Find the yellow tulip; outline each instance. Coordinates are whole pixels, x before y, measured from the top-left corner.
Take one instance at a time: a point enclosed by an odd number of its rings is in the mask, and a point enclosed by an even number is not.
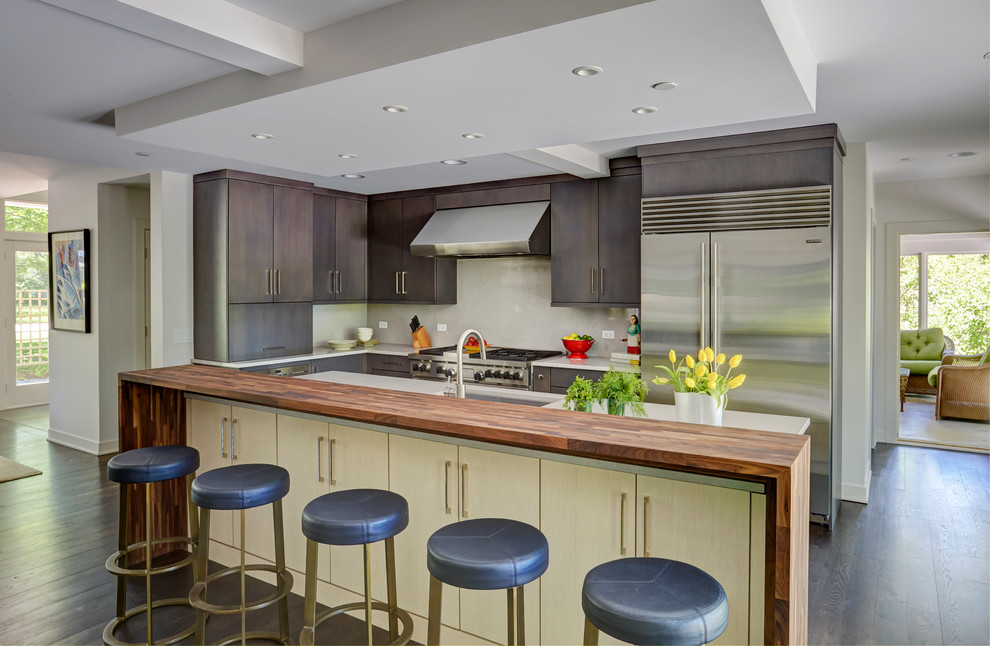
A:
[[[725,361],[725,357],[724,353],[719,353],[716,358],[715,360],[717,365],[722,365]]]
[[[694,375],[699,378],[703,377],[707,372],[706,366],[702,364],[698,364],[694,371]]]
[[[695,364],[693,357],[689,354],[685,356],[685,362],[687,366],[689,369],[693,369]]]
[[[714,373],[709,373],[708,376],[708,386],[710,389],[715,387],[717,379],[716,374]]]
[[[742,359],[742,354],[737,354],[732,357],[729,361],[729,367],[733,368],[737,367],[740,363]]]
[[[666,384],[670,383],[670,379],[669,379],[665,377],[658,377],[653,379],[653,383],[660,385]]]
[[[669,359],[672,364],[676,361],[676,354],[675,352],[672,348],[669,352]]]
[[[684,384],[689,388],[695,388],[696,385],[694,380],[690,377],[686,377],[684,380]]]
[[[744,383],[746,376],[745,374],[740,374],[731,379],[728,383],[728,389],[734,389],[738,387]]]
[[[700,349],[699,348],[698,357],[698,361],[702,362],[707,361],[707,355],[706,351],[704,348]]]
[[[712,362],[715,358],[715,354],[711,347],[706,347],[705,349],[706,359],[704,359],[708,362]]]

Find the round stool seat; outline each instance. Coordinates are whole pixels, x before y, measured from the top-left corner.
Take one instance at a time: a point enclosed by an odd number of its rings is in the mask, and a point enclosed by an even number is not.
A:
[[[525,523],[506,519],[483,518],[458,522],[439,529],[428,540],[427,566],[431,574],[440,581],[460,588],[485,590],[511,588],[529,583],[542,575],[548,567],[549,557],[548,541],[539,530]]]
[[[302,515],[302,531],[306,537],[322,544],[339,545],[353,545],[374,543],[394,536],[407,527],[409,520],[408,503],[402,496],[389,491],[373,489],[354,489],[335,492],[320,496],[306,505]]]
[[[114,482],[135,484],[157,482],[183,477],[199,469],[199,454],[196,449],[185,446],[157,446],[136,449],[120,453],[109,460],[107,467],[108,478]]]
[[[269,504],[284,497],[289,492],[289,472],[282,467],[268,464],[241,464],[215,469],[198,475],[192,484],[192,502],[200,507],[216,510],[237,510],[251,508]]]
[[[728,602],[722,586],[711,576],[697,567],[681,562],[657,558],[625,558],[602,564],[594,568],[586,575],[582,592],[582,606],[589,621],[601,631],[623,641],[634,644],[703,644],[711,642],[725,630],[728,620]]]

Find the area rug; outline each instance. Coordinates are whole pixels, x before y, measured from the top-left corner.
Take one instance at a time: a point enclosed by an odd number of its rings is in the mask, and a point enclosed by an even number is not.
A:
[[[43,473],[38,470],[25,465],[21,464],[0,456],[0,483],[36,475]]]

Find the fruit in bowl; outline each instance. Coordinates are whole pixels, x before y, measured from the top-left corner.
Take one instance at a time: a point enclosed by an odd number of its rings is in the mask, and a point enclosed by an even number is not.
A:
[[[569,357],[576,359],[586,359],[588,355],[584,354],[591,348],[594,343],[594,338],[589,335],[580,335],[573,333],[562,338],[562,342],[566,350],[570,353]]]

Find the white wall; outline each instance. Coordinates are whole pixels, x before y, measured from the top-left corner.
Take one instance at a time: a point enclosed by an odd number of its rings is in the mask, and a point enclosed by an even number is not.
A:
[[[600,308],[550,307],[550,261],[548,257],[524,256],[520,257],[458,259],[457,305],[367,305],[367,324],[374,329],[376,337],[387,343],[412,344],[408,322],[416,314],[427,329],[434,345],[454,345],[464,330],[470,327],[479,330],[492,345],[537,349],[563,350],[560,338],[571,332],[594,335],[596,341],[588,356],[607,356],[612,352],[625,351],[624,339],[629,317],[636,310]],[[614,330],[615,340],[603,340],[601,330]],[[437,323],[447,324],[447,332],[437,332]],[[379,329],[380,320],[388,323],[388,329]]]
[[[111,452],[116,449],[116,434],[112,440],[101,437],[100,406],[100,346],[99,337],[101,312],[95,305],[100,299],[99,273],[102,254],[113,254],[113,248],[100,243],[98,184],[134,176],[135,172],[117,169],[87,168],[69,170],[58,174],[49,180],[49,231],[60,231],[86,228],[91,229],[90,243],[92,248],[90,272],[91,326],[92,333],[88,334],[51,330],[50,337],[50,426],[48,437],[50,441],[96,454]]]
[[[871,429],[871,403],[870,282],[872,220],[872,175],[865,143],[847,143],[846,154],[843,164],[843,194],[841,240],[842,245],[840,346],[841,377],[836,395],[842,403],[833,422],[841,435],[838,448],[841,452],[840,497],[844,500],[863,503],[868,502],[871,467],[872,434]]]
[[[899,421],[898,354],[899,337],[898,278],[899,237],[904,234],[916,234],[985,231],[990,227],[990,179],[987,175],[902,182],[879,183],[876,187],[877,244],[875,258],[875,286],[873,304],[875,311],[874,337],[877,341],[874,360],[875,387],[876,391],[874,414],[874,442],[896,442]]]
[[[188,364],[193,356],[192,330],[193,315],[192,177],[185,174],[161,171],[151,175],[151,367],[158,367]],[[186,332],[188,341],[180,340]]]

